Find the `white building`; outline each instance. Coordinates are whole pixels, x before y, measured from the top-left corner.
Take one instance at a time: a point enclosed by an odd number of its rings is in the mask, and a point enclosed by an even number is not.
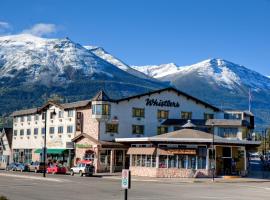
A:
[[[12,142],[12,129],[10,128],[3,128],[0,132],[0,169],[5,169],[9,163],[10,161],[11,150]]]
[[[13,126],[14,131],[13,140],[13,160],[26,162],[39,159],[44,140],[41,131],[45,124],[45,116],[37,113],[42,113],[47,112],[47,142],[48,152],[54,159],[61,159],[61,157],[68,157],[66,152],[67,146],[71,141],[75,143],[74,157],[72,150],[69,154],[69,158],[74,158],[74,163],[83,159],[93,159],[95,166],[96,172],[109,172],[120,171],[121,169],[137,162],[138,160],[132,162],[131,158],[139,158],[139,163],[145,163],[149,157],[142,157],[143,152],[139,151],[128,151],[129,147],[152,147],[151,153],[154,154],[159,147],[164,145],[166,137],[162,137],[163,134],[171,132],[175,134],[169,134],[170,140],[173,144],[173,139],[181,141],[174,136],[181,138],[182,143],[176,145],[188,148],[193,148],[192,151],[172,151],[177,153],[181,152],[195,153],[195,155],[187,155],[185,167],[203,166],[206,173],[210,166],[205,164],[210,162],[208,158],[212,129],[222,145],[226,144],[233,145],[226,140],[232,139],[234,145],[239,143],[240,147],[235,148],[235,152],[239,149],[243,150],[241,146],[250,144],[246,139],[248,139],[249,133],[255,125],[251,123],[254,118],[251,114],[245,118],[237,119],[231,119],[227,117],[228,114],[216,107],[173,88],[167,88],[121,99],[111,99],[101,90],[92,100],[76,102],[67,104],[58,104],[51,102],[38,109],[33,109],[13,112],[14,119]],[[191,134],[194,143],[187,146],[181,136],[182,132],[184,135]],[[181,131],[176,134],[172,131],[178,131],[184,128],[192,128],[200,132]],[[202,163],[194,165],[198,160],[197,151],[204,156],[201,160]],[[207,143],[194,142],[194,135],[202,134],[196,140],[201,141],[205,140]],[[156,159],[151,165],[151,167],[160,168]],[[169,155],[162,155],[163,163],[169,162],[164,160],[166,156],[169,160]],[[159,144],[155,142],[157,134],[162,136],[158,138]],[[135,154],[136,152],[141,155],[135,157],[129,154]],[[136,173],[139,171],[144,173],[144,170],[136,169]],[[157,154],[155,158],[159,160],[159,154]],[[228,158],[227,164],[233,158]],[[201,150],[202,146],[208,150]],[[219,166],[221,172],[223,166]],[[222,152],[223,147],[218,150]],[[161,152],[166,153],[163,148]],[[234,130],[237,129],[236,135]],[[187,172],[181,174],[187,174]]]

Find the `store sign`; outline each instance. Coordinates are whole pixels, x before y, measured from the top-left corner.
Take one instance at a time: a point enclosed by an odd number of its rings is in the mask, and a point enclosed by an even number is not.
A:
[[[130,170],[128,170],[124,169],[123,171],[122,169],[122,174],[121,185],[123,189],[130,189],[131,183],[131,179],[130,181],[131,177]]]
[[[146,106],[152,106],[167,107],[178,107],[180,106],[179,102],[176,102],[168,100],[163,100],[153,99],[147,98],[146,101]]]
[[[167,151],[170,153],[175,154],[193,155],[196,155],[196,149],[172,149]]]
[[[79,148],[92,148],[92,145],[90,144],[76,144],[76,147]]]

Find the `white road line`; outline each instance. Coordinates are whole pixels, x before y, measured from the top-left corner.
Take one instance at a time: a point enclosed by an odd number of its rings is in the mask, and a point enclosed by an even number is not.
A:
[[[19,178],[34,180],[50,181],[53,182],[69,182],[69,181],[61,179],[54,178],[50,178],[46,177],[47,178],[42,177],[32,176],[21,175],[9,174],[0,173],[0,176],[10,177]]]

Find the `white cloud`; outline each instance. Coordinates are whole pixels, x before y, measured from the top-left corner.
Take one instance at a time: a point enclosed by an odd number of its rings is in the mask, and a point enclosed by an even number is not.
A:
[[[0,29],[9,29],[11,27],[9,23],[8,22],[0,21]]]
[[[26,29],[22,31],[22,33],[26,33],[31,34],[37,36],[44,36],[49,35],[53,33],[57,32],[57,28],[55,24],[47,24],[43,23],[39,23],[37,24],[36,24],[29,29]]]
[[[8,22],[0,21],[0,37],[1,35],[5,35],[10,34],[8,32],[10,31],[12,27],[11,26]]]

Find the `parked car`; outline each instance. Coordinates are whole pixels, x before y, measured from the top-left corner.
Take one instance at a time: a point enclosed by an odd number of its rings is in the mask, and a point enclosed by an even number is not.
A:
[[[7,171],[15,171],[17,167],[18,163],[10,163],[6,168]]]
[[[11,163],[6,169],[9,171],[21,171],[21,172],[25,171],[29,171],[29,168],[27,164],[21,163]]]
[[[47,167],[47,173],[58,174],[66,174],[67,170],[65,169],[67,168],[59,164],[52,164],[54,165],[49,165],[51,166]]]
[[[80,162],[75,166],[71,168],[70,173],[73,177],[75,173],[76,174],[79,174],[81,176],[85,175],[86,176],[92,176],[94,172],[94,167],[91,163],[91,162],[82,161]]]
[[[37,162],[32,162],[29,166],[29,171],[32,171],[36,173],[41,172],[42,172],[48,168],[46,167],[48,167],[46,163],[45,168],[44,167],[44,162],[40,162],[36,161]]]

